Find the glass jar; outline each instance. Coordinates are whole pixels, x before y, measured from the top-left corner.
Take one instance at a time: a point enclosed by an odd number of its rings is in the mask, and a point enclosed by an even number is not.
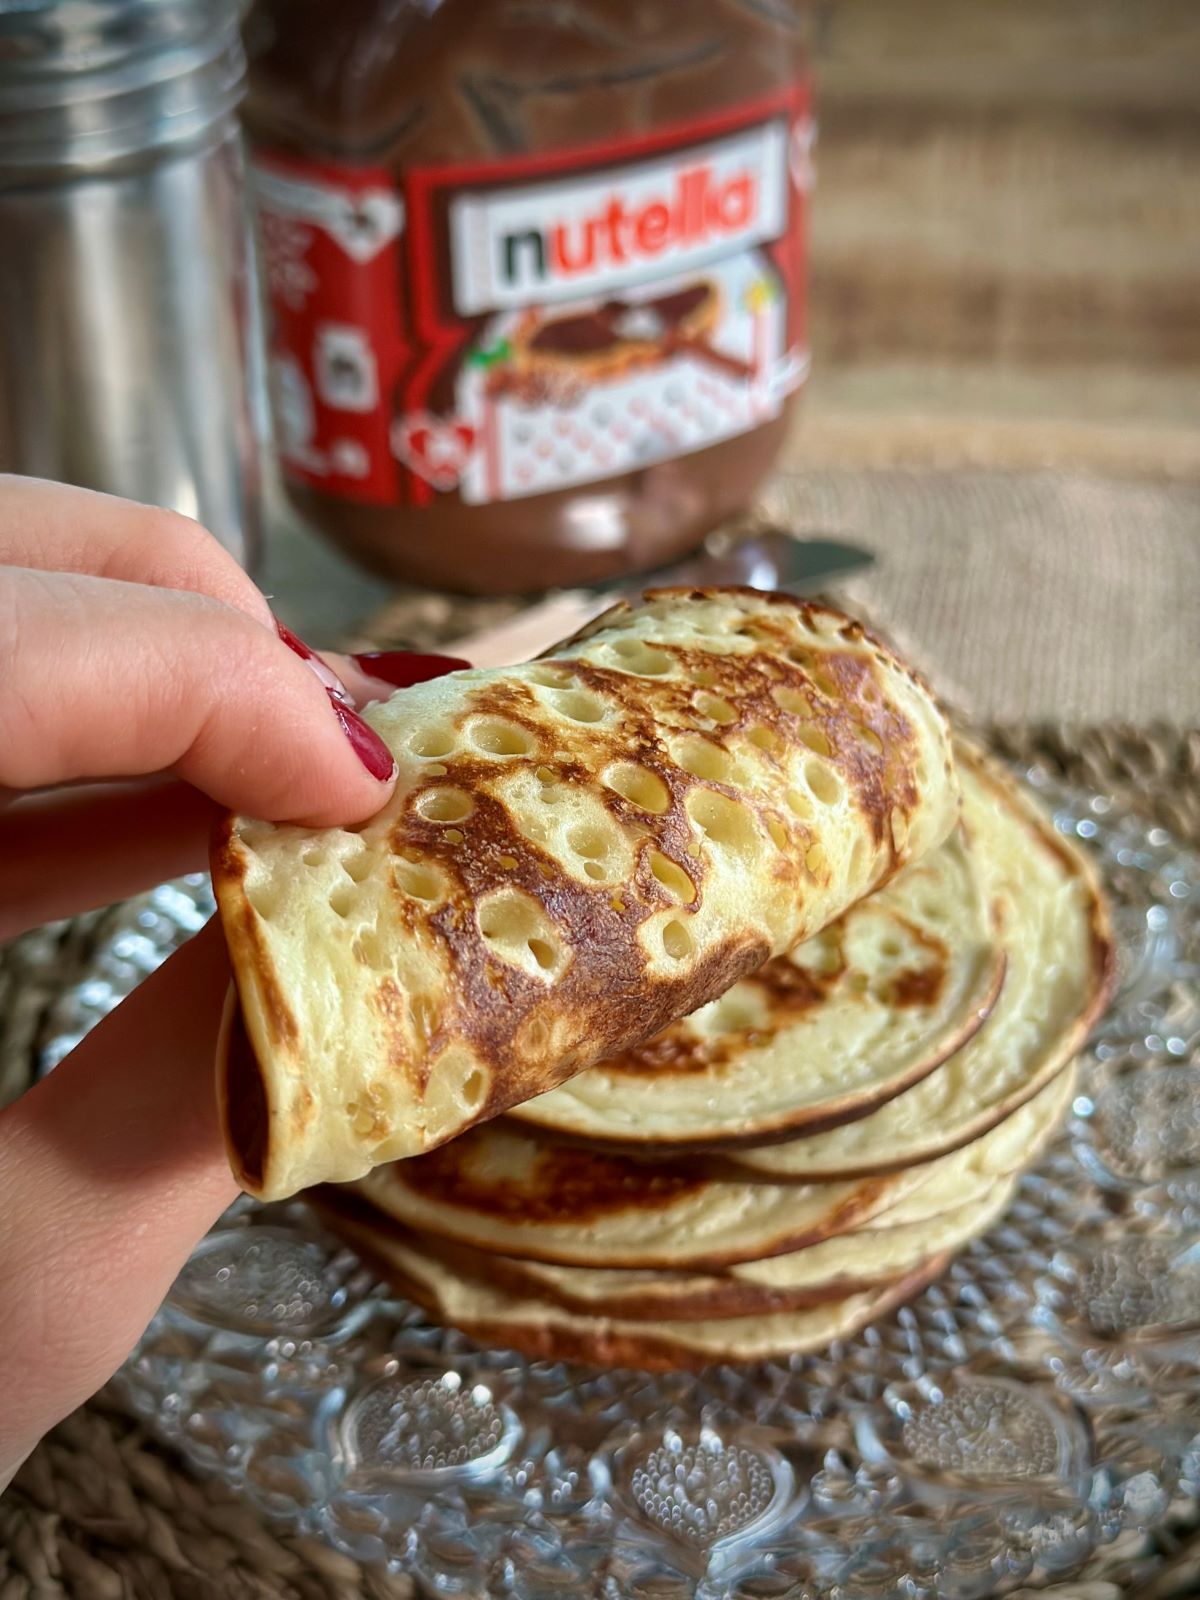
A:
[[[280,465],[300,514],[364,564],[394,577],[469,592],[516,591],[592,581],[659,565],[694,547],[709,530],[748,505],[779,451],[808,363],[805,322],[805,218],[811,147],[805,0],[575,0],[568,6],[497,0],[255,0],[245,28],[251,66],[246,115],[266,273],[271,381]]]

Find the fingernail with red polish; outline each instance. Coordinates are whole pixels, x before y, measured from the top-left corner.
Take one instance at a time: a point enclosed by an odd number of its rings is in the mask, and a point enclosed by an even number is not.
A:
[[[350,707],[354,703],[345,686],[317,653],[289,629],[276,619],[275,624],[277,633],[282,642],[310,667],[330,696]]]
[[[352,658],[365,674],[398,687],[404,687],[427,681],[454,671],[469,669],[470,663],[462,659],[434,654],[423,654],[400,651],[374,651],[355,654]]]
[[[341,726],[356,754],[371,776],[379,781],[389,781],[396,773],[397,767],[390,751],[378,734],[355,712],[337,699],[333,692],[329,691],[331,704]]]

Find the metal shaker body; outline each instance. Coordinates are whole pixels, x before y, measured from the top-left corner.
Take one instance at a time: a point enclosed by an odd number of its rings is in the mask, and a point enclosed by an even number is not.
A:
[[[258,314],[236,110],[244,72],[235,0],[100,0],[58,5],[49,0],[22,0],[19,11],[0,2],[0,468],[68,481],[179,510],[202,521],[244,564],[253,566],[258,542],[262,389]]]

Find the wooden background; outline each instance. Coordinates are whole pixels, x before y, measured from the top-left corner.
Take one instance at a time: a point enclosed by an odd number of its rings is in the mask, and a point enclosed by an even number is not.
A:
[[[789,458],[796,463],[1085,465],[1119,473],[1200,477],[1200,3],[1187,0],[838,0],[817,10],[819,136],[812,247],[813,373],[809,411]]]

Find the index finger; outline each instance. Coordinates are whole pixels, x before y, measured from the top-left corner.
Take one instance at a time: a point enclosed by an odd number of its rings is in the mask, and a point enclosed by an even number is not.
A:
[[[173,511],[55,482],[0,473],[0,565],[104,577],[206,595],[242,611],[270,627],[273,623],[268,603],[252,580],[211,533],[194,520]]]
[[[208,597],[84,576],[0,568],[0,784],[28,791],[80,780],[99,781],[173,772],[223,806],[270,820],[322,827],[359,822],[378,811],[389,797],[396,768],[391,752],[364,720],[327,693],[312,670],[269,629]]]

